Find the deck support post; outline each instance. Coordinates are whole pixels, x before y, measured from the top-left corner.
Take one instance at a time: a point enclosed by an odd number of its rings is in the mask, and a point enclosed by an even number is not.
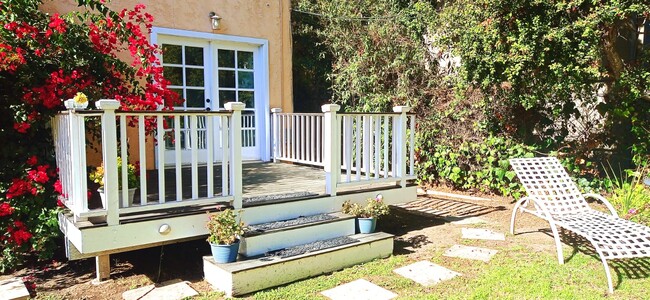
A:
[[[336,196],[337,192],[337,185],[341,167],[340,160],[340,141],[338,121],[337,116],[340,106],[335,104],[326,104],[321,107],[324,114],[324,151],[323,156],[324,170],[326,174],[326,193],[332,196]]]
[[[233,196],[233,207],[236,209],[241,209],[243,205],[242,161],[241,153],[242,149],[241,120],[241,111],[245,108],[245,104],[240,102],[228,102],[223,106],[232,113],[230,128],[231,136],[230,135],[231,162],[229,170],[230,180],[230,191]]]
[[[119,225],[118,171],[117,164],[117,131],[115,110],[120,107],[120,101],[109,99],[102,99],[96,102],[97,108],[104,111],[101,117],[102,145],[102,150],[104,169],[104,189],[106,204],[104,208],[107,212],[107,226]]]
[[[272,127],[273,131],[271,145],[272,143],[272,146],[273,162],[277,162],[277,157],[279,157],[279,150],[280,144],[279,137],[280,139],[279,122],[279,118],[278,114],[282,112],[282,108],[273,108],[271,109],[272,117]]]
[[[109,253],[104,255],[96,256],[96,277],[94,283],[98,284],[110,278],[110,257]]]
[[[394,133],[397,138],[396,141],[397,142],[395,146],[397,150],[396,153],[396,162],[397,166],[395,169],[397,172],[397,176],[400,180],[400,184],[402,188],[406,187],[406,181],[407,173],[406,175],[407,153],[407,131],[406,133],[407,125],[407,113],[411,108],[408,106],[396,106],[392,109],[396,113],[400,113],[399,117],[397,117],[397,122],[395,123],[397,126]]]

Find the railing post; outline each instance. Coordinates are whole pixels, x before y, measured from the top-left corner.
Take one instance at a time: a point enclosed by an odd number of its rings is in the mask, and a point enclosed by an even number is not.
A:
[[[84,117],[77,114],[73,110],[69,108],[69,133],[71,164],[70,163],[71,169],[71,189],[72,193],[68,195],[69,199],[73,199],[73,204],[76,221],[78,215],[88,210],[87,188],[86,167],[86,159],[85,124]]]
[[[115,110],[121,106],[118,100],[103,99],[96,102],[97,109],[104,110],[101,119],[102,141],[102,146],[104,169],[104,189],[106,204],[104,208],[107,212],[107,222],[108,226],[119,225],[118,180],[117,157],[117,131]]]
[[[337,117],[337,112],[340,108],[340,106],[335,104],[327,104],[322,106],[322,111],[324,115],[324,170],[326,174],[326,192],[332,196],[335,196],[337,192],[337,185],[340,174],[340,145],[339,147],[340,137],[338,131],[339,127]]]
[[[272,118],[273,133],[272,138],[272,145],[273,161],[277,163],[277,159],[279,156],[279,151],[280,143],[279,139],[280,137],[279,132],[280,134],[279,127],[279,118],[278,114],[282,112],[282,108],[271,108]]]
[[[230,191],[234,198],[233,205],[234,209],[241,209],[243,204],[242,201],[243,196],[242,161],[241,150],[242,152],[242,141],[241,120],[242,116],[241,112],[245,108],[245,104],[240,102],[229,102],[224,105],[225,109],[232,112],[230,128],[230,140],[231,158],[232,158],[230,166]]]
[[[400,114],[396,123],[397,127],[394,130],[394,135],[396,143],[396,160],[397,168],[394,169],[397,170],[397,176],[400,180],[401,187],[406,187],[406,180],[407,148],[406,149],[407,141],[407,136],[406,132],[407,126],[407,113],[411,108],[407,106],[393,106],[393,111]]]

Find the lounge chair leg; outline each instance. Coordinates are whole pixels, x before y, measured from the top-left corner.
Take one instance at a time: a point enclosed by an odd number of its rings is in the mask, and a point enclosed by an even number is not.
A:
[[[609,294],[610,293],[611,294],[614,292],[612,279],[610,270],[605,258],[603,258],[602,253],[599,253],[604,267],[608,283]]]
[[[517,211],[524,201],[526,201],[526,199],[522,199],[516,203],[513,209],[511,217],[510,228],[510,233],[514,235],[514,225],[516,217]]]
[[[564,264],[564,261],[562,247],[561,241],[558,232],[557,227],[553,224],[550,225],[554,238],[555,241],[559,264]]]

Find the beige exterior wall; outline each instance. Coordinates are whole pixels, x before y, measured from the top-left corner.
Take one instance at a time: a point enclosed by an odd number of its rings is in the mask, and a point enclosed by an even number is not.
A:
[[[187,0],[183,1],[165,0],[121,0],[112,2],[108,5],[117,12],[123,8],[132,9],[136,4],[141,3],[146,5],[145,11],[154,16],[153,26],[193,31],[264,39],[268,41],[269,104],[271,108],[281,108],[285,112],[293,112],[292,91],[292,76],[290,12],[290,0],[269,0],[265,1],[251,0]],[[48,12],[62,14],[79,9],[75,0],[58,0],[45,2],[41,9]],[[130,146],[130,161],[137,160],[138,147],[136,135],[137,131],[130,130],[131,141]],[[147,138],[147,169],[154,169],[154,155],[152,138]],[[212,30],[209,15],[212,11],[222,17],[219,30]],[[98,165],[101,160],[101,153],[89,153],[89,165]],[[124,59],[129,59],[127,54]]]
[[[118,11],[124,8],[132,9],[137,3],[143,3],[147,7],[145,11],[153,15],[154,19],[153,26],[202,32],[259,38],[269,40],[269,98],[271,108],[279,107],[288,112],[293,111],[292,98],[291,34],[290,29],[290,0],[270,0],[266,1],[252,0],[186,0],[182,1],[166,0],[120,0],[111,2],[109,6]],[[41,9],[50,12],[64,13],[78,9],[75,0],[59,0],[46,2]],[[208,15],[212,11],[222,17],[220,29],[212,31]]]

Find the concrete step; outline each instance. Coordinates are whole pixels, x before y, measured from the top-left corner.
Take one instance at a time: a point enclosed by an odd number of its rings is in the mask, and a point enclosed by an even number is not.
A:
[[[282,249],[304,244],[315,241],[350,235],[355,233],[355,221],[353,216],[340,213],[332,213],[328,214],[321,214],[280,221],[251,225],[252,230],[245,234],[242,240],[239,253],[244,256],[249,257],[261,255],[271,251]]]
[[[287,257],[275,256],[252,258],[228,264],[216,264],[210,255],[203,257],[205,280],[211,284],[215,289],[223,292],[229,297],[245,294],[334,271],[375,259],[391,256],[393,249],[393,235],[381,232],[367,234],[358,234],[346,236],[357,241],[346,244]]]

